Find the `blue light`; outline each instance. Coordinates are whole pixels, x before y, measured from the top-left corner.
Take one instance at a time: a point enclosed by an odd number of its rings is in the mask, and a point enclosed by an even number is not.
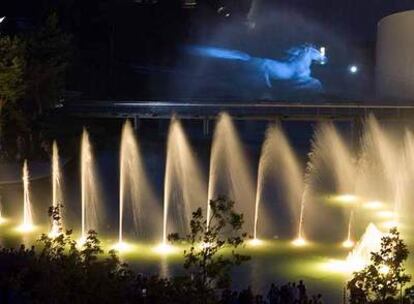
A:
[[[352,66],[349,66],[349,72],[353,74],[354,74],[358,73],[359,69],[358,66],[354,65],[350,65]]]

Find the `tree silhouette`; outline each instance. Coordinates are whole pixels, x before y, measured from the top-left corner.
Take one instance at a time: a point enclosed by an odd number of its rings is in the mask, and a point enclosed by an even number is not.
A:
[[[403,289],[406,284],[410,282],[411,276],[405,273],[404,263],[408,257],[409,252],[407,247],[396,228],[392,228],[387,235],[382,238],[381,245],[381,249],[377,252],[371,253],[371,263],[362,270],[354,273],[353,278],[348,282],[347,287],[350,293],[350,298],[349,303],[354,304],[366,304],[371,303],[375,304],[386,303],[400,303],[403,299]]]

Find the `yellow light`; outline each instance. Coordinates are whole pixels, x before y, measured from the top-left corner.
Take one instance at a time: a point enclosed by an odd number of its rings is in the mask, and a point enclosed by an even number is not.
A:
[[[170,245],[165,243],[162,243],[158,245],[154,248],[154,251],[160,254],[169,254],[174,252],[175,251],[174,247]]]
[[[5,224],[7,221],[7,219],[2,217],[0,217],[0,225]]]
[[[207,249],[211,247],[212,245],[212,243],[210,242],[203,242],[200,244],[200,248],[203,249]]]
[[[358,197],[354,195],[350,194],[341,194],[343,195],[338,195],[333,198],[336,202],[347,204],[354,204],[358,201]]]
[[[248,241],[248,243],[249,245],[254,246],[259,246],[263,244],[263,241],[259,239],[255,238]]]
[[[383,203],[379,201],[370,201],[365,203],[364,203],[363,207],[366,209],[375,210],[381,209],[383,207]]]
[[[365,266],[363,261],[358,259],[351,259],[342,260],[334,259],[330,259],[328,262],[324,263],[323,268],[328,271],[332,272],[350,274],[356,271],[358,271],[364,268]]]
[[[17,231],[23,233],[28,233],[32,232],[37,228],[33,225],[29,224],[22,224],[16,228]]]
[[[307,242],[306,241],[304,238],[300,237],[296,239],[292,242],[293,245],[297,247],[301,247],[305,246]]]
[[[81,237],[77,240],[76,245],[78,248],[84,247],[83,246],[86,242],[86,237],[84,236],[82,237]]]
[[[385,275],[389,273],[390,269],[390,267],[386,265],[381,265],[378,270],[379,273],[383,275]]]
[[[111,248],[118,251],[119,252],[127,252],[132,250],[132,246],[129,244],[125,242],[122,241],[117,243]]]
[[[54,239],[52,238],[56,238],[62,234],[63,233],[61,233],[57,231],[53,230],[48,233],[48,237]]]
[[[342,247],[347,248],[351,248],[355,245],[354,241],[350,240],[352,239],[348,239],[342,243]]]
[[[385,222],[381,225],[385,228],[389,229],[399,227],[400,224],[397,221],[393,220],[392,220],[390,221]]]
[[[394,218],[394,212],[390,211],[379,211],[375,214],[379,217],[384,218]]]

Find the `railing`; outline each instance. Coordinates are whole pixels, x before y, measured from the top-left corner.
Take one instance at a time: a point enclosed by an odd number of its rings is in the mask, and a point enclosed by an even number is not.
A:
[[[320,104],[302,103],[274,102],[227,102],[223,103],[219,102],[184,102],[162,101],[85,101],[83,102],[71,103],[63,106],[60,110],[67,114],[84,117],[123,118],[128,117],[138,119],[168,119],[174,114],[178,115],[181,119],[214,119],[221,111],[226,111],[236,119],[259,120],[279,119],[284,120],[321,120],[325,119],[338,120],[351,120],[365,117],[371,114],[382,120],[404,120],[414,118],[414,105],[392,105],[370,104],[348,103],[337,103],[333,104],[327,103]]]

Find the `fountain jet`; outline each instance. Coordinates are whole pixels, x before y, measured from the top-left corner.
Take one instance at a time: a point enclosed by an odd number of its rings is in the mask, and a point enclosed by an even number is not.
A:
[[[29,187],[30,187],[28,164],[27,166],[27,160],[24,161],[24,162],[22,174],[23,190],[23,222],[19,227],[18,229],[22,232],[29,232],[34,229],[32,214],[31,204],[30,197],[30,191]]]
[[[301,199],[300,197],[303,192],[303,174],[296,156],[293,151],[291,146],[279,124],[273,124],[268,127],[263,145],[259,162],[257,178],[257,187],[255,204],[254,225],[254,231],[253,236],[256,240],[258,236],[258,226],[259,218],[266,215],[267,213],[262,206],[262,202],[264,198],[264,193],[267,189],[266,184],[267,180],[273,177],[277,177],[279,181],[283,184],[284,196],[283,201],[286,201],[291,213],[297,218],[299,211],[297,202]],[[266,223],[271,222],[263,217],[260,221]]]
[[[200,166],[194,155],[179,119],[174,116],[171,120],[168,135],[164,189],[163,235],[162,243],[166,245],[169,222],[173,219],[176,219],[175,228],[184,233],[188,232],[188,229],[191,218],[192,212],[199,207],[204,207],[204,203],[207,198],[207,188],[206,183],[202,176]]]
[[[245,216],[246,228],[247,231],[253,231],[254,218],[251,217],[255,202],[255,189],[248,163],[245,153],[236,130],[229,115],[225,113],[221,113],[218,119],[213,137],[212,150],[211,148],[208,192],[207,219],[209,222],[210,214],[210,210],[209,201],[220,195],[224,195],[236,202],[236,210]]]
[[[152,219],[153,214],[158,210],[152,191],[146,176],[143,162],[138,143],[136,139],[135,133],[130,121],[126,120],[122,130],[120,152],[119,161],[120,165],[119,188],[119,228],[118,243],[115,248],[124,252],[128,247],[127,243],[124,243],[124,224],[126,211],[131,209],[135,230],[141,237],[150,229],[144,229],[144,224],[154,222]]]
[[[384,234],[371,222],[367,227],[359,242],[355,246],[353,250],[349,253],[347,258],[346,263],[351,271],[358,271],[362,269],[370,263],[371,257],[371,252],[379,252],[381,245],[381,240]]]
[[[61,173],[59,159],[59,155],[58,146],[55,140],[52,147],[52,204],[53,208],[59,212],[58,217],[59,215],[59,220],[52,219],[52,226],[51,230],[49,234],[51,236],[56,236],[60,234],[62,229],[62,213],[61,206],[62,200],[61,177]]]
[[[81,242],[85,240],[89,230],[98,228],[98,201],[99,201],[97,185],[97,176],[95,170],[95,166],[93,154],[88,132],[84,128],[81,140]]]

